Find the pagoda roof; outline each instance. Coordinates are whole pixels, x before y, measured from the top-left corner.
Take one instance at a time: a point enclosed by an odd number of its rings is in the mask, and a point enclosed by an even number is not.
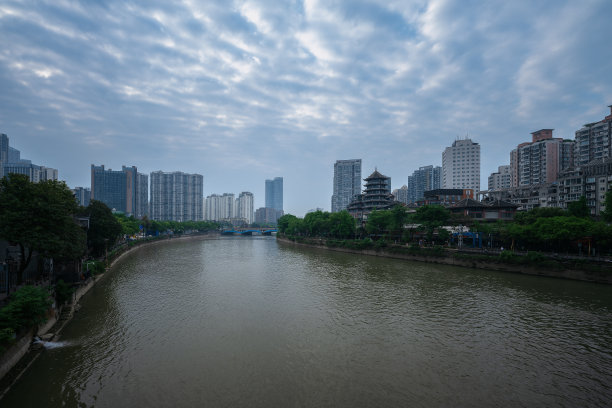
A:
[[[387,179],[388,177],[382,174],[376,170],[369,176],[363,180],[378,179],[382,178]]]

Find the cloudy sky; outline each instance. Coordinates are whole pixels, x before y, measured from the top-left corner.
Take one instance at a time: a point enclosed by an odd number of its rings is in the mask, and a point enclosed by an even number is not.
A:
[[[71,186],[89,186],[91,163],[117,169],[122,165],[135,166],[143,173],[159,170],[204,174],[204,194],[253,191],[256,207],[264,205],[264,179],[284,176],[285,211],[300,215],[312,208],[330,209],[334,160],[362,158],[364,177],[376,168],[392,178],[393,188],[401,187],[420,165],[441,165],[441,152],[458,137],[468,136],[481,144],[481,186],[485,188],[488,175],[500,165],[508,164],[510,150],[531,137],[529,133],[542,128],[555,128],[555,136],[570,138],[584,123],[602,120],[612,102],[612,0],[489,1],[395,0],[175,1],[1,1],[0,6],[0,132],[8,134],[11,145],[36,163],[59,169],[60,177]]]

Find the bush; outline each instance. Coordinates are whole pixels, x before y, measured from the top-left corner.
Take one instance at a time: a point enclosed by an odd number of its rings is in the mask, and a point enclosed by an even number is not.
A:
[[[546,258],[544,255],[539,252],[537,252],[529,251],[525,257],[525,261],[530,264],[539,264],[543,262]]]
[[[9,328],[2,328],[4,329],[0,329],[0,353],[2,353],[14,342],[15,338],[15,332],[13,329]]]
[[[500,261],[508,263],[516,263],[518,259],[518,256],[511,251],[507,250],[505,250],[500,253],[499,257]]]
[[[23,329],[28,329],[45,321],[46,319],[46,313],[52,302],[46,289],[40,287],[28,286],[24,286],[11,295],[11,300],[8,305],[0,310],[0,329],[4,329],[9,328],[16,332]]]
[[[56,284],[55,287],[56,300],[58,305],[62,305],[67,302],[71,300],[74,292],[74,288],[73,288],[60,279]]]
[[[379,250],[383,248],[387,247],[388,244],[387,243],[385,239],[380,239],[374,243],[374,246],[376,250]]]

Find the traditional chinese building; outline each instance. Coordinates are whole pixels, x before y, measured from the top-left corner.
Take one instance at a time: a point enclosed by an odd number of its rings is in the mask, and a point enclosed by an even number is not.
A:
[[[355,196],[355,198],[347,207],[348,212],[357,219],[363,220],[367,219],[367,215],[374,210],[384,210],[389,209],[398,204],[394,199],[391,193],[391,178],[383,175],[376,170],[370,176],[365,179],[365,189],[362,194]]]

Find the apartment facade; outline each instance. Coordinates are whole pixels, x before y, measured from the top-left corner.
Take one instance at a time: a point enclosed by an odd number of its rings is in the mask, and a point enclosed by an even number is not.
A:
[[[419,169],[414,171],[412,175],[408,177],[408,182],[407,186],[408,194],[407,203],[413,203],[424,198],[424,192],[441,188],[441,178],[442,168],[438,166],[429,165],[420,167]]]
[[[488,190],[496,190],[509,188],[512,186],[511,181],[511,174],[510,165],[504,165],[498,167],[498,171],[491,174],[488,179]]]
[[[165,221],[169,220],[176,221],[199,221],[203,220],[203,176],[198,174],[189,174],[181,172],[166,172],[159,171],[150,173],[150,188],[151,192],[150,211],[150,217],[154,220]]]
[[[252,224],[254,221],[254,195],[250,192],[241,192],[236,200],[236,217],[239,218],[244,219],[248,224]]]
[[[610,105],[610,115],[606,116],[602,121],[585,124],[582,128],[575,132],[575,149],[574,153],[575,159],[575,164],[579,166],[587,164],[592,161],[597,160],[603,160],[612,157],[612,105]]]
[[[357,194],[358,196],[361,192],[361,173],[362,163],[361,159],[352,159],[348,160],[337,160],[334,165],[333,194],[331,200],[331,212],[337,212],[344,210]]]
[[[447,189],[464,189],[468,188],[476,191],[480,190],[480,145],[468,138],[457,140],[450,146],[445,149],[442,155],[442,188]]]
[[[559,173],[569,168],[573,165],[574,148],[574,141],[553,137],[553,129],[542,129],[532,133],[532,141],[519,144],[515,150],[511,153],[510,171],[515,177],[511,177],[512,187],[533,185],[544,183],[549,183],[557,180]]]

